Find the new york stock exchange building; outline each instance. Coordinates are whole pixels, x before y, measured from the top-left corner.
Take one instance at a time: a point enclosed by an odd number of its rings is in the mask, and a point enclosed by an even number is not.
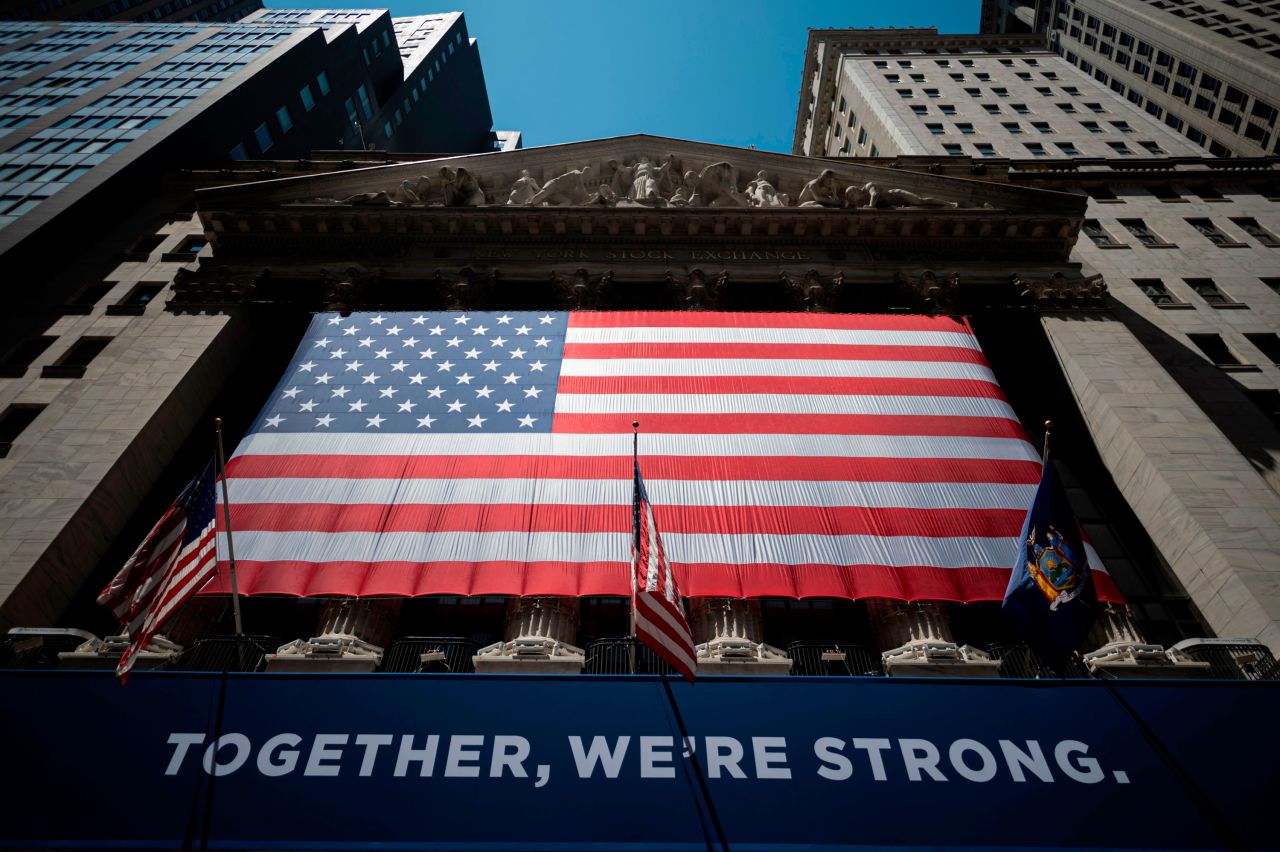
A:
[[[1276,451],[1274,425],[1238,437],[1203,401],[1232,405],[1231,379],[1114,291],[1102,245],[1084,235],[1097,186],[1192,180],[1258,198],[1275,183],[1274,161],[1245,161],[1229,173],[1198,160],[1058,170],[939,157],[835,158],[787,155],[641,135],[422,161],[359,154],[170,175],[156,197],[176,199],[151,237],[112,257],[109,305],[65,314],[57,332],[98,347],[87,363],[51,363],[23,403],[32,414],[0,469],[6,500],[26,518],[7,522],[3,736],[8,777],[0,838],[6,845],[453,849],[989,847],[1264,848],[1278,845],[1266,808],[1277,788],[1275,650],[1280,644],[1280,504],[1259,446]],[[122,687],[111,673],[128,641],[95,598],[214,452],[214,418],[220,418],[228,457],[215,578],[163,625]],[[1049,665],[1000,612],[1041,472],[1048,420],[1053,467],[1085,536],[1085,560],[1097,600],[1090,634],[1062,666]],[[688,684],[630,635],[633,451],[693,629],[698,677]],[[121,234],[155,218],[99,222],[119,253]],[[231,558],[243,635],[233,625]]]

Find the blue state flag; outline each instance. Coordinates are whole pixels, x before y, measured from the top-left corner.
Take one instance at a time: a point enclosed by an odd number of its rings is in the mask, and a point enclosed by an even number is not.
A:
[[[1001,608],[1012,619],[1024,639],[1048,663],[1060,665],[1077,650],[1088,634],[1097,610],[1097,599],[1088,558],[1077,522],[1069,506],[1064,489],[1053,473],[1052,464],[1046,459],[1041,480],[1023,526],[1012,574]]]

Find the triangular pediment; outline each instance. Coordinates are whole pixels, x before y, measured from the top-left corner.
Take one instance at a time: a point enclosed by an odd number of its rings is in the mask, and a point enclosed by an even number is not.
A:
[[[312,206],[361,207],[541,207],[652,210],[709,207],[779,213],[789,210],[903,210],[986,209],[1012,213],[1022,211],[1076,218],[1083,216],[1085,198],[989,180],[889,167],[881,160],[811,158],[641,134],[511,151],[457,156],[201,190],[197,195],[200,210]]]

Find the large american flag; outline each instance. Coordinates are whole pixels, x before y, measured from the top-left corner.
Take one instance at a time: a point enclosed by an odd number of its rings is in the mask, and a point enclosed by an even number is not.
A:
[[[246,594],[339,595],[507,594],[514,595],[628,595],[631,548],[631,422],[642,421],[647,488],[663,514],[665,548],[686,596],[876,597],[962,601],[1001,600],[1019,545],[1019,531],[1039,479],[1040,462],[965,322],[945,317],[780,313],[516,311],[328,314],[315,317],[281,381],[228,466],[240,590]],[[1098,571],[1100,598],[1121,600],[1109,576]],[[222,575],[215,590],[230,592]]]

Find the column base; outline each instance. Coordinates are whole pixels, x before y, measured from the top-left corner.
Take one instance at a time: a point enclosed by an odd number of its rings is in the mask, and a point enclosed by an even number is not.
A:
[[[305,640],[297,640],[280,647],[277,652],[266,656],[266,672],[342,672],[351,673],[372,672],[381,664],[383,648],[350,636],[324,635]]]
[[[782,650],[766,644],[740,638],[722,638],[696,646],[697,660],[697,675],[789,675],[794,662]]]
[[[1162,646],[1135,642],[1115,642],[1084,655],[1083,659],[1091,673],[1118,678],[1180,679],[1187,678],[1204,678],[1210,676],[1210,663],[1194,661],[1166,651]]]
[[[59,668],[80,669],[115,670],[130,641],[127,634],[86,641],[72,652],[58,652]],[[185,649],[157,633],[135,658],[133,670],[142,670],[163,668],[177,660]]]
[[[473,659],[476,672],[484,674],[580,674],[585,664],[585,652],[580,648],[553,639],[541,637],[526,637],[493,644],[479,650]]]
[[[999,677],[1000,661],[991,659],[987,653],[971,646],[960,646],[953,642],[926,640],[915,640],[881,654],[887,676],[906,677],[936,677],[991,678]]]

